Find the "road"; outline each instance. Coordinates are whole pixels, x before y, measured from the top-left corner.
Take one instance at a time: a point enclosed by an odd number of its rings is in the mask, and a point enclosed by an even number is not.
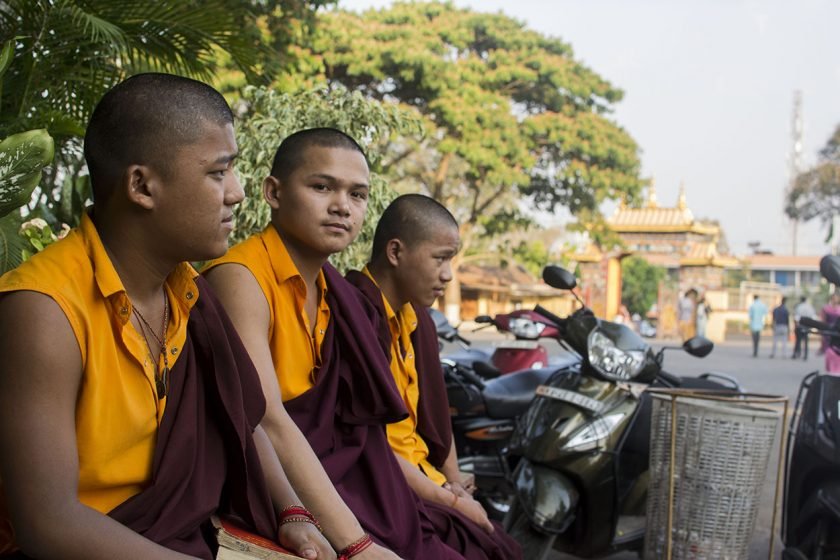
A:
[[[789,397],[792,410],[801,379],[809,372],[822,368],[822,358],[813,352],[815,345],[812,340],[812,352],[807,361],[790,359],[791,346],[788,347],[788,358],[769,359],[770,337],[763,337],[758,358],[752,358],[750,340],[737,340],[717,345],[710,355],[702,359],[695,358],[679,350],[666,351],[665,370],[681,376],[697,375],[709,371],[719,371],[735,376],[740,382],[745,391],[762,394]],[[778,437],[776,447],[773,451],[759,510],[759,515],[750,548],[750,560],[768,559],[778,456]],[[491,347],[504,339],[501,335],[485,331],[470,335],[468,331],[461,333],[473,340],[477,347]],[[639,558],[636,554],[626,552],[608,556],[609,560],[630,560]],[[781,542],[776,538],[773,560],[781,559],[780,547]],[[555,553],[550,560],[574,560],[572,556]],[[655,349],[675,342],[652,340],[652,345]],[[551,354],[561,351],[552,341],[546,344]],[[776,520],[778,536],[780,519]]]

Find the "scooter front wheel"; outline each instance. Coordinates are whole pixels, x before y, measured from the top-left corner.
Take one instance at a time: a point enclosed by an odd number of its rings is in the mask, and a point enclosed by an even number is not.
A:
[[[547,560],[550,553],[557,538],[557,534],[544,534],[537,531],[533,528],[527,515],[518,508],[514,508],[517,510],[509,512],[515,516],[507,529],[510,536],[513,538],[521,545],[524,559],[531,560]]]

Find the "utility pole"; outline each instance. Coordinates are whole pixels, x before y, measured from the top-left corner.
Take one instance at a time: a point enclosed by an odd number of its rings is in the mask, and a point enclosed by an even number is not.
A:
[[[802,94],[801,90],[794,90],[794,101],[791,130],[792,140],[791,153],[789,157],[789,179],[787,187],[784,194],[786,204],[790,194],[795,185],[795,181],[802,169],[803,133],[802,98]],[[792,254],[796,257],[798,246],[798,220],[794,218],[790,218],[790,225],[792,241]]]

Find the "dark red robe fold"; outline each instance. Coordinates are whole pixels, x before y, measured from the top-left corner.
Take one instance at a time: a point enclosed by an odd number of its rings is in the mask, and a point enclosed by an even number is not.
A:
[[[437,468],[441,468],[449,454],[452,441],[452,431],[449,406],[444,377],[440,362],[436,328],[426,309],[413,306],[419,323],[411,336],[415,357],[415,363],[418,373],[419,396],[417,416],[417,430],[429,449],[429,462]],[[391,335],[381,291],[371,279],[363,273],[351,270],[346,276],[347,280],[359,289],[377,311],[375,323],[379,342],[389,359],[391,354]]]
[[[417,431],[429,448],[429,463],[440,469],[447,458],[452,440],[452,432],[448,399],[440,359],[435,325],[426,309],[413,306],[419,322],[411,337],[418,376],[419,394],[417,417]],[[522,559],[520,546],[496,524],[494,533],[488,534],[476,524],[452,508],[424,500],[427,514],[432,521],[438,536],[450,547],[457,550],[469,560],[485,560]],[[378,342],[388,360],[391,355],[391,335],[381,291],[369,277],[359,271],[352,271],[347,274],[347,280],[354,285],[377,312],[374,322]]]
[[[374,539],[406,560],[459,560],[463,557],[442,543],[422,503],[411,490],[387,441],[384,424],[406,418],[407,412],[393,382],[387,361],[378,344],[371,320],[375,312],[361,295],[329,264],[324,269],[328,287],[327,296],[331,317],[321,348],[321,366],[317,372],[315,386],[305,393],[283,404],[308,440],[340,495]]]
[[[265,402],[257,373],[234,327],[204,279],[200,277],[196,279],[201,295],[189,315],[187,339],[171,372],[168,400],[159,431],[153,462],[153,479],[148,487],[110,512],[110,516],[144,536],[168,548],[197,557],[212,559],[214,546],[205,541],[203,533],[211,515],[216,512],[237,517],[253,532],[272,539],[276,537],[277,522],[251,433],[264,416]]]

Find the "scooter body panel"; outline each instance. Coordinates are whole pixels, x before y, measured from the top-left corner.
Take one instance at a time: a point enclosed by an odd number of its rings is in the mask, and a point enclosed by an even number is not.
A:
[[[820,522],[826,525],[825,547],[829,551],[840,552],[840,517],[832,506],[840,494],[840,377],[819,374],[813,379],[802,407],[794,441],[788,460],[783,527],[784,542],[789,547],[802,547],[807,554],[813,545],[811,532]]]
[[[574,520],[579,499],[579,495],[576,484],[559,471],[535,464],[524,458],[519,464],[515,476],[515,488],[520,505],[529,517],[533,525],[542,532],[559,534],[566,530]]]

